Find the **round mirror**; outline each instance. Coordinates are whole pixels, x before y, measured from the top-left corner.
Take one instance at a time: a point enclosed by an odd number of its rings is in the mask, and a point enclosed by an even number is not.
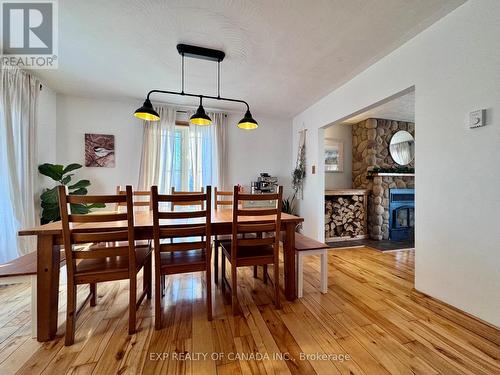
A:
[[[415,141],[413,136],[409,132],[405,131],[398,131],[393,135],[391,139],[389,148],[390,154],[394,161],[398,164],[403,166],[408,164],[414,160],[415,146]]]

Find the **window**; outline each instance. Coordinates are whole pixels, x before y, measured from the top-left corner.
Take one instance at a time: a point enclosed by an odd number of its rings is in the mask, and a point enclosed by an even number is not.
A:
[[[179,191],[197,191],[204,186],[213,184],[213,170],[212,166],[214,147],[213,143],[212,130],[210,127],[191,127],[178,122],[172,135],[166,134],[166,147],[162,148],[162,152],[160,166],[160,179],[159,190],[167,193],[169,189],[169,185]]]
[[[187,121],[189,113],[180,121],[177,110],[171,107],[159,106],[157,109],[162,119],[156,123],[144,123],[143,145],[138,187],[142,190],[146,190],[157,184],[160,194],[170,194],[172,186],[179,191],[200,191],[201,188],[209,185],[223,187],[227,160],[226,155],[226,131],[227,119],[224,113],[210,113],[213,123],[209,126],[190,126]]]
[[[179,191],[189,191],[193,190],[193,186],[192,179],[190,175],[190,163],[189,140],[189,128],[186,126],[177,126],[175,127],[174,138],[174,158],[172,176],[172,186]]]

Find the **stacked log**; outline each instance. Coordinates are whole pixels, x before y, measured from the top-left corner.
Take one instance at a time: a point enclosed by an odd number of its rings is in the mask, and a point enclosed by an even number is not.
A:
[[[325,206],[325,238],[331,238],[335,237],[354,238],[360,236],[365,235],[366,231],[365,224],[365,214],[364,196],[353,195],[351,196],[340,196],[326,197]]]

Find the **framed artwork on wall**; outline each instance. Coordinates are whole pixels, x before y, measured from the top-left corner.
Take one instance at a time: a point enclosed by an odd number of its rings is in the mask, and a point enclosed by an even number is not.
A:
[[[115,167],[115,144],[114,135],[96,134],[85,134],[85,167],[105,167],[110,168]]]
[[[344,172],[344,145],[342,141],[335,139],[325,138],[325,158],[324,162],[325,166],[325,172]]]

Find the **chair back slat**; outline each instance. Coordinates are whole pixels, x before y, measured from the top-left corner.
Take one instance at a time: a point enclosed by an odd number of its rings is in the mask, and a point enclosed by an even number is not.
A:
[[[195,236],[196,237],[205,235],[206,229],[205,224],[200,226],[179,227],[167,228],[160,228],[159,232],[160,238],[168,238],[179,237],[177,238],[186,237],[191,237]]]
[[[277,200],[279,197],[279,193],[272,193],[258,194],[238,193],[238,200],[241,201],[264,201],[269,200],[269,201],[273,200]]]
[[[107,214],[102,214],[96,213],[94,214],[71,214],[68,218],[70,222],[82,223],[103,222],[123,221],[128,219],[127,213],[115,214],[117,213]]]
[[[58,190],[63,234],[63,240],[68,271],[68,277],[75,278],[79,273],[76,259],[100,259],[113,256],[128,256],[129,272],[136,272],[135,245],[133,206],[132,198],[133,194],[131,186],[126,186],[126,195],[91,195],[81,196],[68,194],[67,187],[61,185]],[[92,204],[94,203],[113,204],[126,203],[126,212],[101,213],[79,214],[72,214],[71,209],[71,204]],[[102,247],[97,247],[95,243],[107,242],[112,243],[117,241],[125,241],[126,245]],[[120,222],[116,229],[110,231],[102,229],[102,223]],[[74,245],[88,243],[87,250],[77,250]],[[96,223],[95,227],[90,224]]]
[[[239,192],[238,186],[234,186],[234,190],[232,234],[231,258],[236,259],[237,255],[237,249],[242,246],[244,247],[261,246],[273,246],[276,255],[279,250],[279,235],[281,227],[281,212],[283,187],[279,185],[278,193],[268,194],[248,194]],[[243,207],[245,201],[268,201],[272,204],[272,208],[261,208],[239,209],[240,205]],[[247,217],[256,216],[262,218],[263,223],[252,223],[246,224],[240,220],[240,217]],[[256,233],[254,238],[243,235],[251,232]]]
[[[159,219],[181,219],[198,218],[205,217],[206,215],[206,211],[201,211],[197,210],[199,211],[185,211],[163,212],[159,212]]]
[[[146,196],[150,197],[151,194],[150,191],[133,191],[133,196]]]
[[[275,229],[275,225],[274,221],[270,223],[260,224],[251,224],[239,223],[237,227],[238,233],[248,233],[265,232],[269,232],[274,230]]]
[[[194,201],[188,200],[186,201],[172,201],[171,203],[172,211],[176,209],[174,208],[177,206],[193,206],[197,205],[201,206],[203,205],[202,201]]]
[[[80,204],[103,203],[114,203],[127,202],[127,197],[123,195],[103,195],[99,196],[93,195],[67,195],[66,202],[72,204]],[[60,187],[64,190],[64,186]]]
[[[164,202],[172,202],[180,204],[181,203],[185,203],[191,205],[200,205],[206,199],[206,195],[198,192],[194,193],[190,192],[188,193],[177,193],[174,195],[159,195],[159,201]]]
[[[219,196],[231,196],[231,197],[233,196],[233,192],[229,191],[217,191],[216,195]]]
[[[185,251],[190,250],[205,249],[207,245],[207,241],[194,241],[190,242],[186,242],[170,243],[161,244],[160,247],[160,251],[162,252]]]
[[[75,259],[90,259],[103,258],[115,256],[128,256],[128,250],[129,252],[128,246],[118,246],[114,247],[110,247],[94,248],[90,251],[73,251],[73,255]]]
[[[150,202],[146,201],[134,201],[134,207],[143,207],[148,206],[148,207],[150,206]]]
[[[275,208],[270,209],[268,208],[254,208],[252,209],[238,209],[237,214],[239,216],[267,216],[276,215],[277,213],[277,209]]]
[[[157,186],[152,186],[151,191],[153,218],[153,230],[155,262],[161,263],[160,252],[181,252],[202,249],[206,251],[206,256],[207,262],[209,262],[211,254],[211,247],[210,243],[211,233],[211,187],[207,186],[206,193],[195,192],[191,192],[183,194],[172,189],[173,194],[167,195],[163,194],[159,195]],[[200,206],[200,209],[188,211],[175,211],[175,207],[181,205]],[[165,203],[171,203],[170,212],[160,210],[165,207]],[[168,226],[162,227],[162,220],[168,220]],[[183,238],[183,242],[175,242],[175,238]],[[170,243],[161,243],[165,239],[170,240]],[[207,267],[211,266],[207,263]]]
[[[273,245],[275,242],[275,238],[273,235],[272,237],[268,237],[258,238],[260,237],[254,238],[244,238],[238,239],[238,246],[256,246]]]
[[[88,233],[89,232],[79,232],[75,230],[71,233],[73,244],[77,244],[97,242],[109,242],[124,241],[128,241],[128,230],[113,231],[99,232],[96,231]]]

